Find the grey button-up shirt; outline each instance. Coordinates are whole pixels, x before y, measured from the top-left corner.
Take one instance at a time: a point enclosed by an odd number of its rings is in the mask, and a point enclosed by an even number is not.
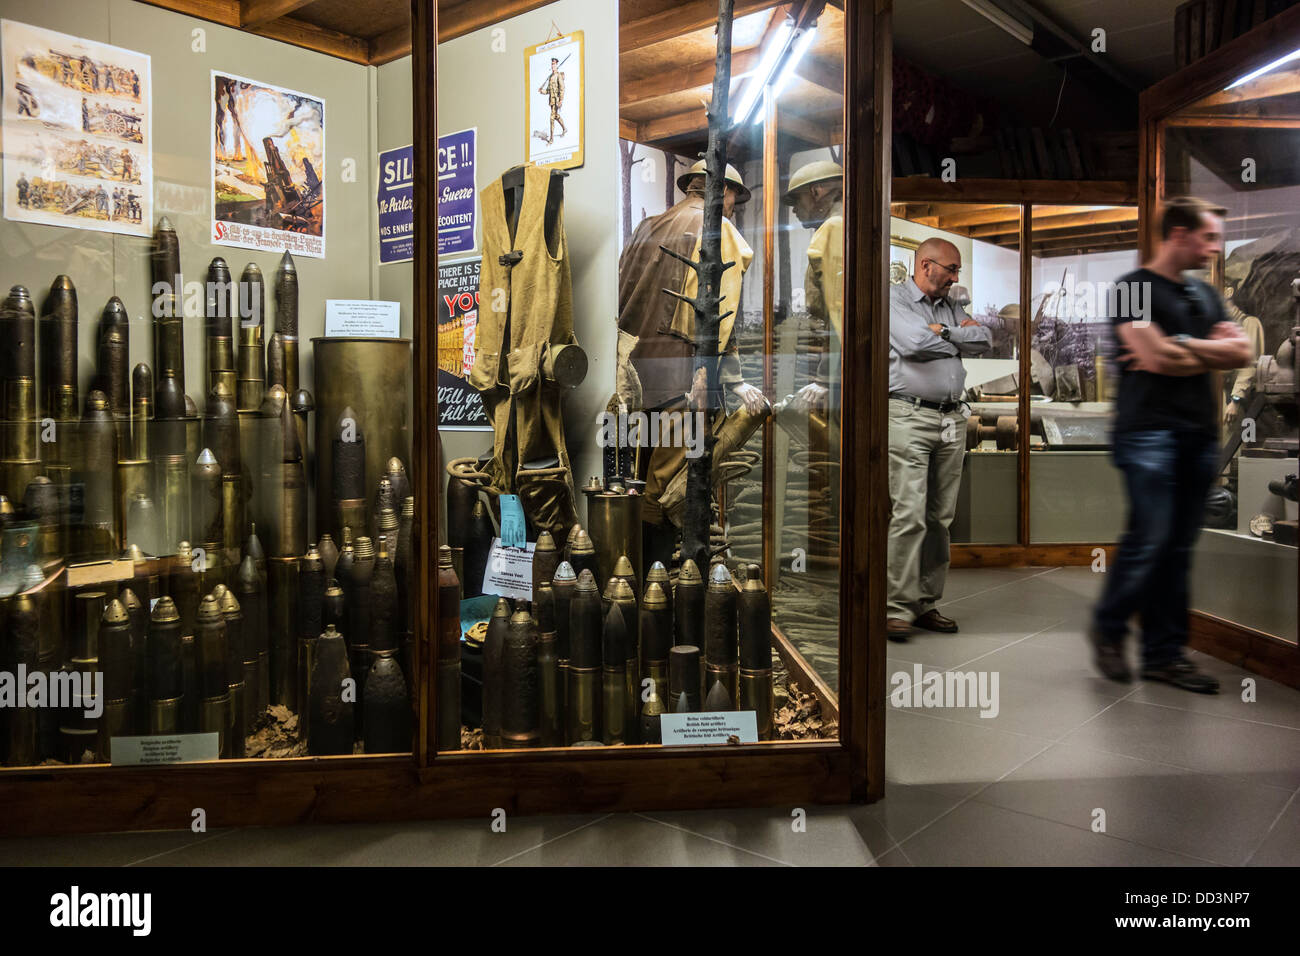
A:
[[[968,314],[948,297],[931,300],[910,277],[904,283],[892,287],[890,305],[890,392],[901,392],[930,401],[955,401],[962,395],[966,374],[960,356],[984,354],[992,347],[991,330],[981,325],[961,327]],[[946,341],[928,327],[932,322],[950,327],[950,341]]]

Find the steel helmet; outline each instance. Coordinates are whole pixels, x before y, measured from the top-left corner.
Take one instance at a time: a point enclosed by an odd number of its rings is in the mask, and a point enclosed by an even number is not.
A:
[[[842,181],[843,173],[842,169],[838,164],[828,160],[818,160],[806,164],[798,169],[791,177],[785,194],[781,201],[788,205],[793,204],[796,191],[803,187],[816,183],[833,180],[838,182]]]
[[[726,167],[725,181],[735,187],[738,195],[736,201],[739,204],[747,202],[751,196],[751,192],[745,185],[739,173],[734,166],[728,163]],[[695,175],[706,175],[706,164],[704,159],[700,159],[677,179],[677,187],[685,193],[688,181]]]

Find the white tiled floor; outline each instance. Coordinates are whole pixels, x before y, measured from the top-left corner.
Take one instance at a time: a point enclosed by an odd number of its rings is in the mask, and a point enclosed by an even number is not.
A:
[[[960,621],[959,635],[920,633],[904,645],[890,644],[889,672],[940,669],[998,672],[999,713],[990,719],[973,710],[889,709],[887,729],[887,797],[872,806],[806,807],[806,826],[797,833],[791,807],[510,819],[505,833],[493,833],[487,820],[118,835],[0,840],[0,864],[88,862],[103,865],[781,865],[1300,865],[1300,693],[1257,677],[1255,702],[1242,701],[1243,671],[1193,652],[1198,663],[1221,678],[1224,692],[1216,698],[1190,694],[1162,685],[1115,685],[1094,675],[1083,636],[1100,577],[1086,568],[955,570],[942,611]]]

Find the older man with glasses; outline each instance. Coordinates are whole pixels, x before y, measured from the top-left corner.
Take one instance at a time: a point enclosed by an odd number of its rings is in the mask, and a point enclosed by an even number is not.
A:
[[[960,250],[946,239],[930,238],[917,247],[912,278],[892,288],[890,310],[889,453],[892,512],[889,532],[887,637],[902,642],[914,627],[946,633],[958,631],[957,623],[937,612],[949,564],[949,527],[955,513],[965,448],[965,417],[961,399],[966,375],[961,356],[984,354],[992,347],[991,331],[973,320],[947,294],[961,272]]]

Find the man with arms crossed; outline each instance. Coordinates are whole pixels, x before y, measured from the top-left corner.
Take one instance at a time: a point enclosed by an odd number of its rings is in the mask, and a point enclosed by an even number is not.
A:
[[[887,638],[904,642],[913,626],[948,633],[957,631],[957,624],[937,611],[949,564],[949,528],[955,512],[965,450],[965,423],[961,399],[966,375],[961,356],[982,354],[992,347],[991,331],[973,320],[947,294],[961,271],[960,251],[949,241],[931,237],[916,249],[913,277],[891,289],[890,322],[889,478],[892,512],[889,530]]]
[[[1163,681],[1193,692],[1218,693],[1218,680],[1197,670],[1183,655],[1188,632],[1188,578],[1191,550],[1201,525],[1207,493],[1215,475],[1219,451],[1219,401],[1210,371],[1240,368],[1251,360],[1251,344],[1239,326],[1229,320],[1221,300],[1206,283],[1183,276],[1184,271],[1204,268],[1222,251],[1224,209],[1193,198],[1175,198],[1166,206],[1161,222],[1161,242],[1152,260],[1119,280],[1112,319],[1118,340],[1121,373],[1113,432],[1113,459],[1124,475],[1129,499],[1128,525],[1095,612],[1090,636],[1098,669],[1111,680],[1126,682],[1133,679],[1123,651],[1130,616],[1140,612],[1142,629],[1142,679]]]

